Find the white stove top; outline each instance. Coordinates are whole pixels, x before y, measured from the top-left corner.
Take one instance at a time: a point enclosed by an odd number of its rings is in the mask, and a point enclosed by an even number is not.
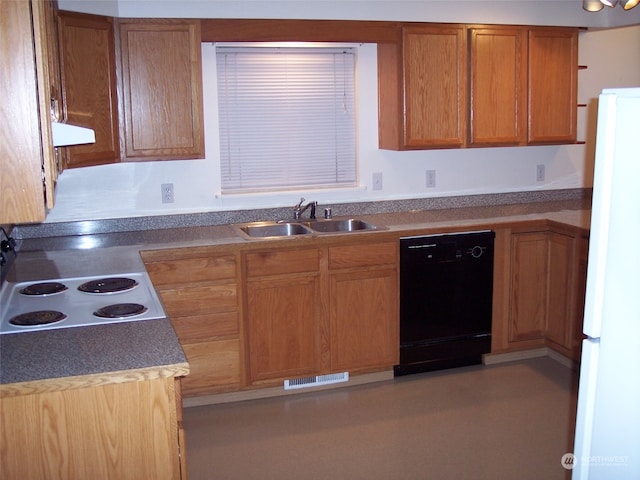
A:
[[[164,318],[166,315],[147,274],[143,272],[135,272],[115,275],[54,279],[17,283],[5,282],[0,293],[0,334],[7,334],[39,331],[53,329],[76,327]],[[107,293],[91,293],[78,290],[79,286],[89,281],[115,277],[135,280],[138,284],[129,290]],[[62,320],[42,325],[15,325],[9,322],[16,316],[37,311],[53,311],[60,312],[66,317]],[[98,310],[114,304],[134,304],[143,306],[146,311],[130,316],[120,316],[116,313],[114,318],[101,317],[94,314]],[[44,282],[57,282],[65,285],[67,289],[58,293],[43,295],[26,295],[20,292],[25,287]]]

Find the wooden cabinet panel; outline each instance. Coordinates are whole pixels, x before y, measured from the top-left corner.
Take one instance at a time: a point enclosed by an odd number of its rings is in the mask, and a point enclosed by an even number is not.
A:
[[[234,255],[216,255],[211,248],[197,248],[141,252],[151,279],[157,289],[177,334],[190,366],[190,374],[182,380],[185,397],[239,390],[243,381],[242,345],[240,339],[239,306],[239,294],[236,282],[236,260]]]
[[[311,249],[289,250],[267,250],[246,254],[246,276],[251,277],[270,275],[277,275],[292,274],[306,272],[314,272],[319,269],[320,261],[320,251],[316,247]]]
[[[254,385],[269,384],[288,378],[346,371],[353,372],[373,371],[392,367],[397,362],[399,353],[398,254],[397,242],[368,243],[363,242],[356,244],[333,244],[312,249],[306,248],[285,251],[276,249],[245,253],[247,279],[244,283],[246,291],[245,319],[250,361],[250,380]]]
[[[321,329],[322,311],[317,306],[320,295],[319,275],[310,275],[282,279],[274,278],[257,281],[250,281],[246,283],[248,341],[250,362],[250,378],[253,382],[272,379],[314,374],[320,373],[322,334]]]
[[[181,344],[194,343],[210,340],[218,339],[222,337],[238,337],[239,329],[238,313],[235,311],[216,313],[188,316],[172,316],[171,321],[178,336]]]
[[[58,171],[55,153],[52,145],[51,126],[51,101],[50,94],[57,84],[54,71],[50,73],[49,44],[54,12],[51,3],[40,1],[31,2],[21,1],[17,2],[0,2],[0,91],[4,93],[0,106],[0,116],[5,120],[0,135],[0,163],[2,170],[0,177],[0,224],[41,222],[45,219],[46,211],[54,206],[54,189]]]
[[[390,368],[399,362],[399,346],[397,284],[397,269],[377,271],[366,271],[332,274],[330,284],[331,367],[332,371],[352,371],[357,369],[386,366]]]
[[[529,72],[528,139],[529,143],[574,143],[576,139],[578,47],[578,35],[576,29],[542,28],[532,28],[529,32]]]
[[[176,480],[180,476],[180,463],[174,378],[161,378],[153,380],[102,385],[37,394],[0,398],[0,421],[2,425],[0,467],[3,477],[9,479],[40,479],[83,480],[92,478]]]
[[[200,24],[198,20],[137,20],[119,20],[121,59],[121,89],[124,111],[121,131],[123,136],[123,157],[127,160],[144,160],[204,158],[204,148],[200,36]]]
[[[467,100],[467,61],[465,29],[461,25],[434,25],[402,26],[398,44],[379,44],[378,50],[379,134],[379,147],[396,150],[448,147],[459,147],[465,144],[467,124],[466,106]]]
[[[182,345],[189,364],[190,374],[182,379],[182,389],[185,396],[191,396],[239,389],[240,382],[240,342],[238,338],[232,339]]]
[[[461,146],[465,144],[466,130],[466,74],[466,39],[463,27],[451,26],[429,26],[427,27],[404,27],[403,32],[404,103],[405,108],[404,143],[406,147],[420,147]]]
[[[384,149],[401,150],[403,143],[404,122],[403,117],[403,93],[401,73],[402,69],[401,44],[397,43],[389,44],[378,44],[377,49],[378,73],[378,127],[379,147]]]
[[[574,313],[572,320],[569,327],[570,347],[575,360],[580,360],[583,336],[583,327],[586,289],[589,242],[588,238],[581,237],[577,239],[575,256],[576,260],[575,280]]]
[[[574,283],[575,247],[575,238],[551,232],[548,234],[549,246],[549,268],[546,335],[547,339],[569,349],[571,348],[570,330],[574,313],[575,303],[573,298],[574,292],[572,287]]]
[[[330,247],[328,263],[330,269],[386,265],[395,265],[398,261],[398,246],[397,242],[388,242],[390,243],[358,245]]]
[[[521,27],[493,27],[489,28],[472,28],[469,32],[470,46],[470,122],[469,127],[470,145],[524,144],[526,140],[526,111],[527,91],[526,87],[527,57],[527,38],[526,29]]]
[[[379,148],[398,150],[415,149],[575,143],[576,139],[577,95],[577,28],[422,24],[408,24],[400,27],[398,43],[382,43],[378,46]]]
[[[189,283],[230,279],[235,281],[236,271],[236,264],[234,255],[226,255],[222,256],[209,256],[177,260],[157,261],[147,261],[146,268],[156,287],[161,286],[185,283]]]
[[[512,351],[547,345],[562,354],[575,360],[580,358],[586,277],[588,239],[574,229],[566,229],[512,233],[507,255],[509,264],[506,269],[509,273],[508,320],[500,321],[500,307],[493,313],[498,313],[498,323],[493,326],[498,329],[497,340],[492,349]],[[498,281],[501,290],[505,291],[504,285]]]
[[[185,316],[227,311],[231,311],[237,309],[237,289],[235,284],[217,284],[213,285],[202,285],[188,286],[172,289],[161,289],[160,294],[163,302],[170,316]]]
[[[96,142],[92,144],[71,146],[66,148],[66,168],[78,167],[119,162],[120,158],[116,83],[114,23],[113,18],[62,11],[58,16],[58,26],[60,42],[62,82],[63,86],[65,118],[69,123],[91,128],[95,131]]]
[[[547,236],[545,232],[538,233],[525,233],[513,234],[511,242],[511,283],[510,306],[510,321],[509,342],[544,338],[546,327],[546,320],[548,265],[548,251]]]

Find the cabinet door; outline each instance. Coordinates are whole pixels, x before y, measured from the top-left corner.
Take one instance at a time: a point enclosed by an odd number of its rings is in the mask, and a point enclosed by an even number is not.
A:
[[[469,30],[470,48],[470,145],[478,145],[522,144],[526,143],[526,93],[527,37],[525,28],[511,27],[507,28],[493,27],[491,28],[474,28]]]
[[[579,360],[581,355],[582,341],[584,337],[583,330],[584,313],[586,289],[589,241],[588,238],[578,238],[576,249],[575,291],[574,300],[574,314],[571,322],[569,326],[570,348],[575,360]]]
[[[236,283],[236,261],[234,255],[216,255],[211,249],[195,247],[168,251],[147,251],[142,253],[148,273],[158,291],[187,358],[190,368],[190,374],[182,379],[182,387],[185,397],[238,390],[242,383],[242,358],[238,316],[239,294]]]
[[[513,342],[538,339],[544,339],[546,324],[548,261],[548,243],[546,233],[542,232],[535,233],[521,233],[512,235],[511,246],[511,276],[509,341]]]
[[[547,327],[546,335],[547,339],[567,349],[572,349],[571,328],[574,323],[573,319],[575,315],[575,303],[574,299],[575,289],[575,257],[576,241],[574,237],[551,232],[548,234],[549,244],[549,265],[548,298]]]
[[[122,100],[123,109],[122,114],[123,160],[147,160],[204,158],[200,32],[200,23],[196,20],[173,20],[119,20],[120,37]]]
[[[51,391],[18,396],[0,398],[0,421],[2,425],[0,467],[3,479],[34,479],[67,480],[105,479],[136,480],[140,479],[173,480],[180,478],[179,436],[175,381],[173,377],[136,381],[134,374],[121,383],[98,384],[82,388],[63,390],[55,388]]]
[[[529,66],[528,79],[529,83],[528,130],[528,142],[533,144],[538,143],[574,143],[576,139],[577,95],[577,74],[578,70],[577,59],[578,38],[576,29],[541,28],[531,28],[529,32]]]
[[[0,135],[0,163],[2,170],[0,177],[0,224],[39,222],[45,219],[47,208],[52,208],[54,203],[54,187],[57,176],[57,169],[51,135],[50,100],[51,84],[49,72],[47,25],[53,20],[44,2],[0,2],[0,91],[4,93],[0,106],[0,117],[4,120]]]
[[[252,382],[306,375],[314,375],[320,372],[321,358],[321,333],[322,313],[319,307],[320,287],[318,274],[277,279],[271,278],[247,282],[246,287],[247,306],[245,312],[247,319],[250,362],[250,378]]]
[[[466,115],[467,67],[466,41],[464,28],[460,26],[413,26],[402,28],[402,47],[392,44],[381,44],[378,49],[379,114],[380,147],[397,150],[419,148],[456,147],[464,145],[467,125]]]
[[[334,273],[330,277],[331,371],[348,371],[385,366],[390,367],[398,363],[399,347],[397,285],[397,269]]]
[[[114,23],[113,18],[62,11],[58,16],[65,117],[69,123],[91,128],[95,131],[96,142],[92,144],[70,146],[66,148],[66,167],[69,168],[120,162],[116,84]]]
[[[402,64],[404,71],[404,146],[408,148],[458,146],[464,146],[467,126],[466,111],[467,72],[466,37],[463,27],[453,26],[428,26],[426,27],[404,27],[402,39]]]
[[[185,396],[189,397],[199,395],[238,390],[240,382],[240,353],[239,338],[206,342],[185,343],[182,347],[189,363],[190,374],[182,378],[182,388]]]

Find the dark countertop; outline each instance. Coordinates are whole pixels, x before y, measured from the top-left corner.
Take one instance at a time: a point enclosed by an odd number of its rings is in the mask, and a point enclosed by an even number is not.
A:
[[[107,374],[111,374],[119,381],[126,377],[131,380],[146,378],[151,370],[155,370],[158,376],[173,376],[187,370],[186,359],[169,319],[136,321],[130,322],[4,335],[0,336],[0,362],[2,366],[0,373],[0,396],[64,387],[68,388],[74,384],[72,378],[76,378],[77,386],[109,382]],[[14,386],[23,382],[37,382],[37,384]],[[146,372],[137,376],[136,371]],[[131,371],[127,377],[124,371]],[[48,384],[42,380],[54,381]]]
[[[58,263],[57,268],[61,271],[73,270],[73,263],[70,258],[80,256],[83,260],[91,263],[94,270],[100,268],[100,259],[95,259],[94,250],[101,249],[108,254],[111,262],[120,261],[124,264],[141,261],[137,255],[140,250],[242,244],[249,242],[284,242],[296,240],[292,238],[273,240],[256,239],[249,240],[242,236],[230,225],[220,225],[185,227],[97,234],[24,239],[20,241],[21,258],[28,256],[39,257],[38,268],[45,262]],[[577,199],[549,201],[491,206],[484,206],[367,214],[359,215],[337,216],[333,218],[359,218],[391,231],[406,232],[423,229],[444,231],[448,229],[473,228],[477,226],[498,225],[546,219],[589,230],[591,198]],[[276,218],[261,218],[261,220],[272,220]],[[56,261],[66,256],[66,260]]]
[[[30,382],[67,377],[93,375],[177,364],[181,368],[188,368],[184,355],[169,320],[145,321],[0,336],[0,394],[7,391],[6,387],[18,382]],[[296,239],[262,240],[249,240],[241,236],[231,225],[214,225],[98,234],[26,239],[21,241],[18,259],[7,277],[7,281],[18,282],[77,276],[112,274],[144,267],[139,252],[143,250],[205,246],[245,245],[249,243],[288,242]],[[550,221],[588,231],[590,223],[590,198],[530,203],[371,214],[355,216],[384,228],[384,232],[412,235],[420,233],[445,233],[449,230],[492,228],[526,222]]]

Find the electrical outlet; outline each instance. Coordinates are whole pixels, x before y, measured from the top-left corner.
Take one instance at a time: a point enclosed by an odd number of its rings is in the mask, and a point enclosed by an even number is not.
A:
[[[435,188],[436,186],[436,170],[426,170],[426,187],[429,188]]]
[[[383,181],[383,177],[381,172],[375,172],[377,173],[373,173],[373,177],[372,188],[374,190],[382,190]]]
[[[161,193],[162,203],[173,203],[174,201],[174,191],[173,184],[171,183],[167,183],[165,184],[161,184]]]
[[[537,182],[541,182],[545,180],[545,165],[541,164],[537,165],[536,166],[536,180]]]

